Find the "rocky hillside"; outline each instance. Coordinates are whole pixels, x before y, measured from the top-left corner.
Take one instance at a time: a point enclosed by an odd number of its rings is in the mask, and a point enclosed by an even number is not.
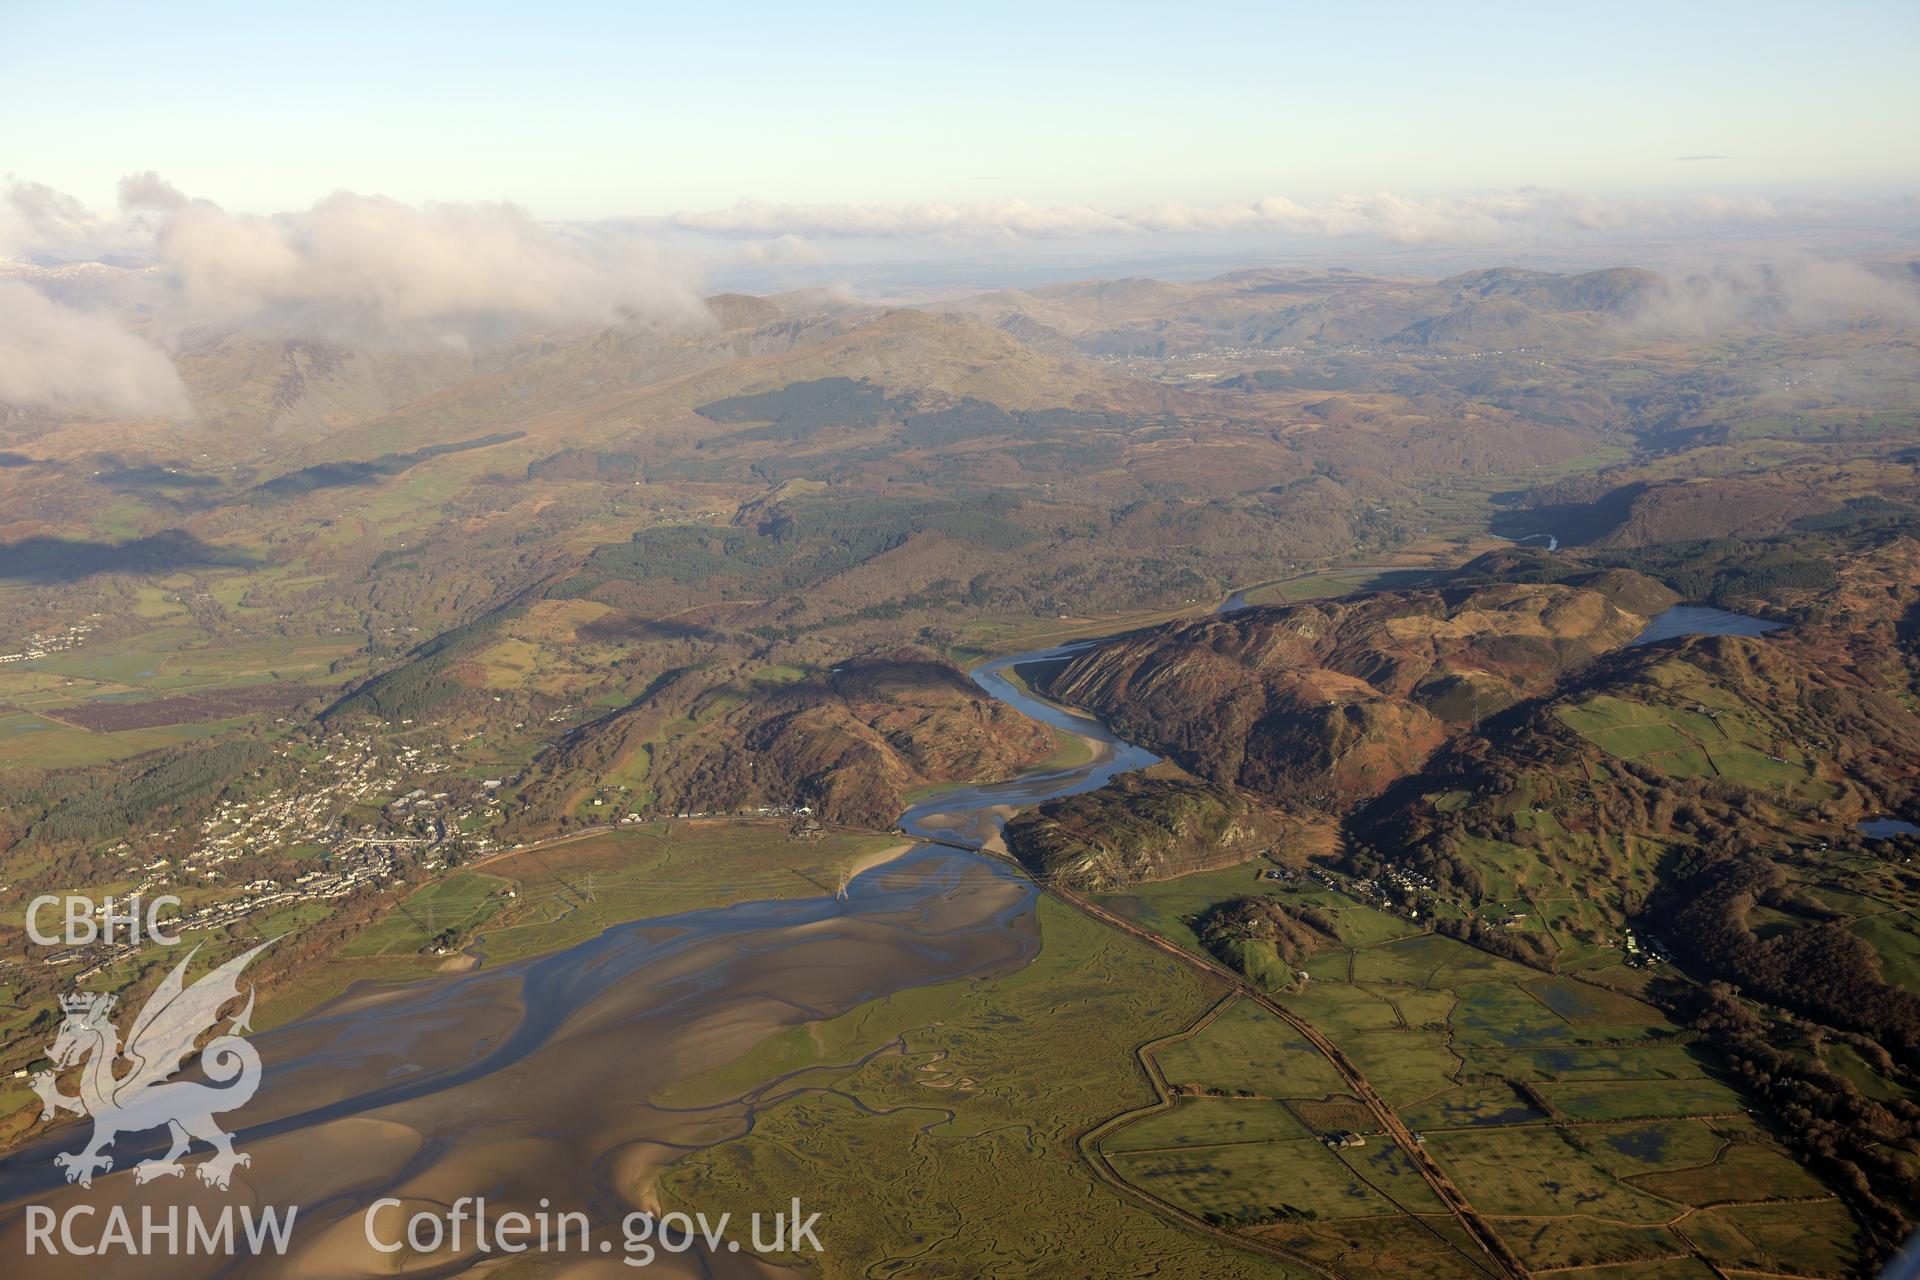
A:
[[[1084,890],[1105,890],[1135,882],[1167,879],[1190,872],[1234,865],[1251,857],[1278,832],[1274,816],[1242,797],[1222,789],[1182,779],[1127,775],[1099,791],[1058,799],[1019,814],[1007,823],[1005,834],[1009,851],[1040,878]]]
[[[1356,836],[1475,900],[1526,894],[1574,894],[1608,907],[1614,920],[1630,915],[1674,877],[1662,851],[1698,845],[1709,859],[1769,853],[1793,844],[1850,840],[1854,823],[1871,814],[1907,812],[1920,796],[1920,718],[1911,710],[1912,650],[1891,623],[1865,629],[1882,643],[1862,644],[1856,626],[1808,623],[1763,637],[1697,636],[1626,650],[1595,663],[1552,693],[1457,739],[1418,773],[1354,815]]]
[[[958,668],[924,651],[907,649],[851,661],[821,676],[756,691],[732,706],[727,695],[703,705],[696,726],[656,748],[652,781],[662,811],[724,812],[770,805],[806,804],[827,820],[865,826],[889,827],[907,807],[907,793],[932,783],[1005,778],[1049,754],[1055,741],[1046,727],[982,695]]]
[[[1522,698],[1542,691],[1563,673],[1624,644],[1644,629],[1645,617],[1623,609],[1598,590],[1554,584],[1498,585],[1383,593],[1337,601],[1264,608],[1132,633],[1093,648],[1048,678],[1049,694],[1098,713],[1131,740],[1142,741],[1213,783],[1238,786],[1284,803],[1334,807],[1374,793],[1413,769],[1462,728]]]

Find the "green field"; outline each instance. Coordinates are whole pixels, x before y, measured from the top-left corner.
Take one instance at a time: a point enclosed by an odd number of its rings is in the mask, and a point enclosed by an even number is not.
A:
[[[1118,1174],[1147,1193],[1196,1216],[1241,1217],[1273,1210],[1273,1215],[1338,1218],[1396,1213],[1395,1206],[1315,1138],[1297,1138],[1288,1140],[1218,1146],[1198,1151],[1120,1152],[1107,1157]]]
[[[1385,916],[1351,913],[1345,947],[1313,957],[1307,988],[1275,997],[1331,1040],[1410,1127],[1425,1135],[1427,1151],[1527,1266],[1622,1274],[1712,1275],[1707,1263],[1771,1269],[1801,1252],[1784,1233],[1763,1242],[1733,1225],[1696,1235],[1697,1206],[1735,1201],[1774,1204],[1829,1231],[1830,1194],[1752,1121],[1747,1102],[1713,1075],[1715,1063],[1653,1007],[1620,991],[1569,975],[1547,975]],[[1279,1241],[1309,1257],[1372,1256],[1375,1269],[1406,1265],[1371,1253],[1353,1224],[1375,1221],[1405,1249],[1440,1206],[1404,1154],[1375,1132],[1365,1145],[1336,1153],[1299,1135],[1373,1129],[1372,1115],[1349,1097],[1329,1063],[1292,1029],[1244,999],[1182,1035],[1142,1050],[1168,1091],[1165,1100],[1102,1130],[1098,1149],[1116,1175],[1181,1212]],[[1190,947],[1185,921],[1209,899],[1235,891],[1238,872],[1136,888],[1106,900]],[[1428,1233],[1421,1256],[1450,1267],[1469,1263]],[[1325,903],[1341,896],[1314,885],[1308,891]]]
[[[1237,1002],[1196,1036],[1164,1047],[1155,1056],[1167,1083],[1172,1087],[1258,1097],[1319,1097],[1339,1091],[1343,1084],[1330,1064],[1299,1034],[1256,1004]]]
[[[196,626],[163,625],[128,638],[93,642],[0,672],[0,732],[0,764],[18,762],[57,768],[96,765],[187,742],[212,737],[258,721],[266,712],[124,730],[91,730],[61,720],[66,709],[114,704],[171,694],[210,693],[229,688],[282,684],[336,686],[360,671],[357,642],[288,636],[225,642]],[[162,588],[142,587],[132,613],[151,618]]]
[[[799,1194],[850,1247],[821,1254],[816,1269],[825,1276],[865,1276],[875,1260],[892,1259],[890,1271],[953,1275],[1079,1274],[1089,1256],[1125,1256],[1167,1277],[1242,1277],[1305,1274],[1182,1229],[1100,1180],[1080,1155],[1075,1136],[1121,1108],[1143,1106],[1156,1096],[1132,1055],[1140,1037],[1171,1033],[1194,1020],[1218,997],[1200,978],[1166,958],[1044,898],[1037,905],[1043,947],[1035,961],[1005,978],[904,991],[764,1043],[727,1069],[684,1082],[659,1100],[685,1107],[743,1092],[813,1064],[799,1091],[787,1080],[756,1115],[752,1132],[687,1156],[668,1168],[660,1187],[666,1204],[738,1213]],[[852,1062],[899,1039],[902,1047],[853,1067],[825,1065]],[[1300,1139],[1302,1149],[1329,1155],[1319,1144]]]
[[[1649,673],[1667,697],[1695,700],[1692,707],[1661,702],[1642,702],[1609,695],[1594,696],[1578,704],[1557,706],[1554,712],[1562,722],[1610,756],[1651,765],[1677,777],[1719,777],[1755,787],[1772,787],[1816,797],[1831,795],[1831,784],[1815,778],[1812,762],[1795,746],[1778,739],[1778,728],[1747,705],[1710,686],[1690,665],[1676,660],[1653,668]]]
[[[1920,987],[1920,924],[1909,911],[1872,916],[1855,922],[1850,928],[1874,947],[1889,981],[1911,990]]]
[[[1136,883],[1116,892],[1095,896],[1099,905],[1197,953],[1204,949],[1188,924],[1212,906],[1234,898],[1251,895],[1269,896],[1291,905],[1316,908],[1332,916],[1339,925],[1342,939],[1355,945],[1418,934],[1418,925],[1367,906],[1339,891],[1301,877],[1288,881],[1267,881],[1262,875],[1274,865],[1261,858],[1239,866],[1187,875],[1171,880]]]
[[[347,957],[376,957],[414,954],[429,946],[442,931],[453,930],[469,935],[504,905],[501,895],[510,885],[504,878],[459,871],[408,896],[395,909],[353,939],[341,954]]]
[[[110,733],[91,732],[26,712],[0,713],[0,763],[30,763],[38,767],[57,768],[78,767],[122,759],[158,748],[209,737],[246,721],[237,720],[197,724],[182,724]]]
[[[1577,1120],[1608,1120],[1644,1117],[1738,1114],[1745,1110],[1738,1096],[1732,1090],[1712,1079],[1677,1080],[1660,1078],[1645,1080],[1608,1080],[1574,1083],[1544,1084],[1538,1087],[1560,1113]]]
[[[1104,1152],[1143,1151],[1311,1137],[1311,1133],[1282,1101],[1267,1100],[1200,1098],[1183,1099],[1171,1110],[1144,1117],[1106,1136],[1100,1144]]]

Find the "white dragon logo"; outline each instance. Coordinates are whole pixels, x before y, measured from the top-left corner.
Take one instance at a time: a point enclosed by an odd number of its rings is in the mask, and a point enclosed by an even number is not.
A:
[[[124,1052],[110,1016],[115,1000],[110,994],[78,993],[60,999],[66,1017],[48,1053],[57,1070],[90,1058],[79,1082],[78,1098],[61,1093],[53,1070],[36,1073],[31,1084],[42,1100],[44,1120],[64,1110],[94,1118],[94,1133],[83,1151],[55,1156],[68,1181],[90,1188],[94,1173],[111,1171],[113,1160],[102,1152],[119,1134],[168,1127],[173,1146],[164,1156],[140,1163],[134,1170],[135,1183],[184,1174],[179,1159],[197,1138],[216,1149],[195,1171],[204,1184],[227,1190],[234,1168],[250,1164],[250,1157],[234,1150],[231,1136],[212,1120],[214,1114],[235,1110],[252,1098],[260,1082],[261,1064],[256,1050],[238,1033],[249,1030],[254,998],[250,987],[245,1008],[201,1052],[204,1075],[223,1088],[194,1081],[168,1081],[192,1053],[200,1036],[218,1022],[221,1009],[239,994],[238,975],[273,939],[230,960],[187,987],[183,978],[194,952],[182,959],[148,1000],[130,1026]]]

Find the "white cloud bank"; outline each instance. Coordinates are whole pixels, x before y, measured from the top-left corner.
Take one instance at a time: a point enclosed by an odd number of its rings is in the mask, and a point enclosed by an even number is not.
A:
[[[192,322],[240,324],[294,320],[307,332],[337,331],[344,336],[448,336],[495,317],[527,323],[611,323],[627,317],[680,319],[702,314],[694,278],[659,258],[648,241],[633,231],[544,224],[511,204],[438,204],[416,207],[382,197],[337,192],[304,211],[264,216],[232,213],[207,200],[191,199],[150,171],[121,180],[119,210],[103,216],[40,184],[14,183],[0,212],[0,255],[38,263],[100,262],[160,268],[160,276]]]
[[[156,333],[197,325],[292,333],[354,343],[457,343],[501,337],[526,327],[659,321],[701,323],[708,319],[692,273],[660,257],[646,238],[631,228],[546,225],[510,204],[438,204],[415,207],[382,197],[337,192],[306,210],[267,216],[232,213],[209,201],[191,198],[150,171],[122,179],[117,210],[103,214],[41,184],[13,182],[0,203],[0,255],[44,268],[86,263],[148,268],[135,275],[66,273],[14,272],[61,295],[19,307],[4,322],[14,341],[7,358],[22,359],[29,327],[39,330],[51,352],[83,341],[99,357],[115,351],[121,364],[92,361],[97,395],[84,396],[83,361],[46,380],[16,372],[0,385],[0,400],[72,410],[177,413],[183,403],[178,383],[155,376],[156,348],[117,325],[112,308],[138,308]],[[33,293],[15,284],[9,300]]]
[[[707,321],[692,271],[658,254],[643,223],[551,224],[509,204],[407,204],[340,191],[301,211],[267,215],[233,213],[145,172],[121,180],[117,208],[102,213],[42,184],[12,182],[0,197],[0,258],[32,263],[34,269],[0,270],[0,306],[0,402],[115,414],[183,413],[187,399],[161,348],[123,326],[120,317],[139,314],[140,332],[161,339],[194,325],[321,337],[351,343],[455,343],[503,337],[530,326]],[[746,201],[722,210],[680,212],[665,221],[682,239],[723,239],[740,262],[778,267],[822,261],[817,241],[863,239],[957,244],[1135,237],[1260,237],[1493,249],[1590,237],[1701,236],[1848,212],[1746,198],[1607,199],[1530,187],[1504,194],[1416,199],[1385,192],[1304,204],[1280,196],[1239,204],[1166,203],[1129,210],[1005,201],[892,205],[796,205]],[[1789,319],[1808,307],[1822,313],[1862,296],[1860,282],[1817,279],[1765,282],[1796,302],[1775,305]],[[1722,283],[1704,287],[1673,308],[1677,316],[1711,324],[1768,289]]]
[[[155,345],[127,331],[111,318],[65,307],[18,281],[0,281],[0,404],[38,407],[60,412],[182,417],[189,409],[187,394],[170,358]]]
[[[1769,262],[1729,265],[1679,280],[1653,298],[1634,321],[1643,328],[1693,334],[1715,333],[1753,325],[1772,332],[1812,332],[1870,323],[1889,323],[1909,327],[1920,326],[1920,292],[1911,276],[1875,273],[1854,262],[1793,255]]]
[[[682,231],[763,239],[787,237],[846,238],[1052,239],[1159,234],[1273,233],[1325,239],[1365,238],[1406,245],[1449,244],[1476,245],[1599,232],[1657,233],[1765,224],[1783,217],[1777,205],[1758,198],[1701,197],[1671,200],[1610,199],[1532,188],[1501,195],[1416,199],[1388,193],[1346,197],[1311,205],[1278,196],[1246,203],[1198,206],[1172,202],[1122,212],[1085,205],[1039,206],[1016,200],[954,204],[870,205],[798,205],[743,201],[727,209],[676,213],[669,221]]]
[[[340,192],[302,213],[267,217],[231,214],[208,202],[192,201],[169,214],[156,241],[159,263],[177,285],[186,312],[198,321],[229,322],[268,318],[313,332],[356,337],[457,336],[503,324],[614,323],[624,319],[692,319],[704,313],[691,281],[670,271],[643,240],[631,234],[614,236],[543,225],[512,205],[436,205],[418,208],[383,198]]]

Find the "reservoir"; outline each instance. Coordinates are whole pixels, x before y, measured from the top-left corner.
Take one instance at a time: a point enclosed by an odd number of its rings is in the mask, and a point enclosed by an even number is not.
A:
[[[1780,628],[1785,624],[1705,606],[1679,605],[1668,609],[1652,618],[1647,627],[1631,644],[1640,645],[1691,635],[1723,635],[1756,637]]]

